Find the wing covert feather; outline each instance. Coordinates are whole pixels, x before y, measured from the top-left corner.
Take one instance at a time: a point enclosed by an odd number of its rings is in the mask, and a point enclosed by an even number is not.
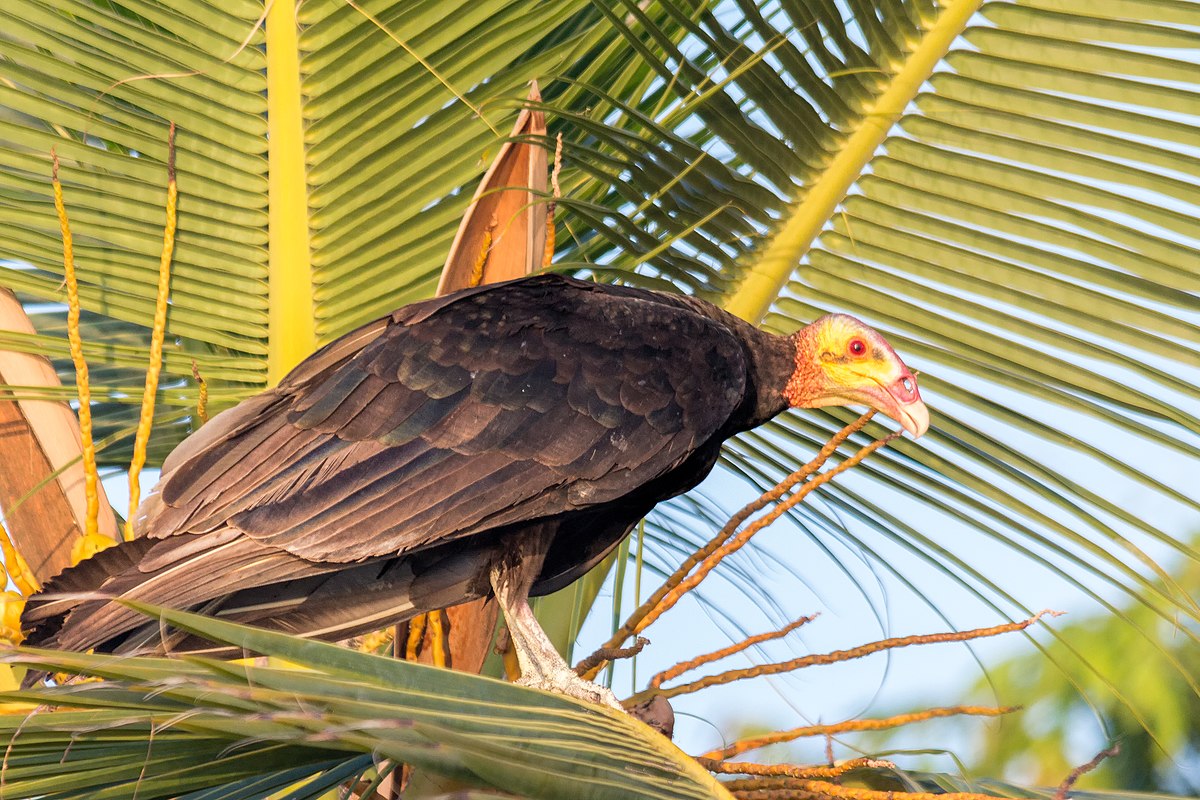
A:
[[[654,303],[643,294],[551,276],[477,290],[408,307],[347,337],[354,345],[332,344],[270,391],[217,418],[188,443],[187,458],[168,463],[142,526],[148,536],[162,537],[232,526],[259,542],[306,559],[343,563],[396,554],[489,529],[497,523],[547,516],[622,497],[676,466],[721,431],[746,395],[747,360],[742,342],[726,326],[691,309],[686,300]]]

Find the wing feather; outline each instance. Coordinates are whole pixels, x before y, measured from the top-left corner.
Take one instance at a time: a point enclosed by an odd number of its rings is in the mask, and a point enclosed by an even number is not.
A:
[[[678,465],[720,433],[745,398],[747,362],[743,344],[729,328],[685,299],[646,301],[651,294],[549,277],[500,285],[411,307],[350,336],[356,347],[334,345],[269,392],[189,448],[189,458],[165,472],[143,526],[153,537],[167,537],[229,526],[261,544],[313,561],[346,562],[390,556],[485,531],[502,521],[521,521],[568,512],[626,495]]]

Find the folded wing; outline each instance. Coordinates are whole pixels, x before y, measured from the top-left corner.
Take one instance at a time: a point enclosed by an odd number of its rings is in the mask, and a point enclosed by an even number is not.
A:
[[[168,466],[141,528],[152,538],[233,528],[261,543],[313,561],[350,562],[401,553],[504,525],[567,512],[619,498],[679,464],[726,423],[745,393],[746,369],[742,346],[724,326],[681,305],[649,301],[631,289],[615,295],[588,284],[555,278],[503,285],[436,305],[430,314],[411,306],[358,336],[365,344],[348,352],[323,353],[274,390],[229,413],[235,416]]]

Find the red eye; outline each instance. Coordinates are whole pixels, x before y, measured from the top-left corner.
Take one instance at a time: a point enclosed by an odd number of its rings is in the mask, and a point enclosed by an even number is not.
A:
[[[867,349],[864,341],[860,339],[852,339],[849,344],[849,349],[850,353],[856,356],[861,356],[865,354]]]

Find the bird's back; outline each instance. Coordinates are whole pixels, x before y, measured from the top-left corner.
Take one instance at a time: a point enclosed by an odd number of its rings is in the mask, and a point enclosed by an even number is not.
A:
[[[198,608],[307,635],[339,638],[487,593],[480,575],[492,561],[498,535],[549,524],[564,531],[541,586],[564,584],[598,560],[654,503],[692,487],[711,467],[723,439],[782,409],[776,386],[761,377],[787,360],[786,347],[700,301],[631,288],[601,286],[552,275],[470,290],[405,308],[337,340],[297,367],[280,385],[216,417],[168,458],[159,483],[138,514],[139,541],[119,545],[57,578],[29,602],[24,619],[32,642],[74,649],[154,649],[162,646],[131,611],[102,599],[53,598],[56,592],[97,592],[181,608]]]

